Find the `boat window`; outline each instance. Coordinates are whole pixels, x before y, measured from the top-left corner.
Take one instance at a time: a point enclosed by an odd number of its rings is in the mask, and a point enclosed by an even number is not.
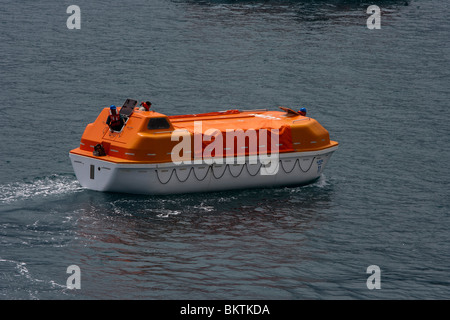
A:
[[[147,128],[151,130],[154,129],[169,129],[170,127],[170,125],[166,118],[150,118]]]

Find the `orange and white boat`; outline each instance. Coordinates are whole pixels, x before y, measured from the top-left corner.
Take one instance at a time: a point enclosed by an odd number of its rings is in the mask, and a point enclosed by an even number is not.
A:
[[[307,184],[320,177],[333,152],[338,148],[338,142],[330,140],[329,132],[315,120],[306,116],[305,110],[298,112],[291,109],[280,107],[282,111],[254,110],[230,110],[198,114],[168,116],[158,112],[142,110],[136,106],[137,100],[127,99],[123,106],[118,109],[122,123],[114,128],[110,122],[114,108],[104,108],[93,123],[88,124],[81,138],[80,146],[70,151],[69,155],[77,178],[82,186],[91,190],[140,194],[169,194],[214,191],[247,188],[289,186]]]

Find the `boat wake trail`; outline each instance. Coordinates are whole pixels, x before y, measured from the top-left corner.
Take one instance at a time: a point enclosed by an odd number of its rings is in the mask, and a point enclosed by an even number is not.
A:
[[[0,184],[0,203],[11,203],[17,201],[31,199],[38,197],[42,197],[78,192],[83,190],[78,181],[71,175],[60,175],[56,174],[48,177],[36,178],[30,181],[15,182],[4,184]]]
[[[1,278],[3,287],[0,287],[0,299],[8,299],[11,290],[15,290],[20,292],[21,298],[34,300],[39,298],[35,295],[39,291],[35,288],[40,288],[45,284],[47,291],[54,290],[59,290],[59,292],[67,288],[68,287],[51,280],[44,280],[35,278],[29,271],[25,262],[23,262],[12,260],[4,259],[0,256],[0,271],[4,271],[0,275],[5,276]]]

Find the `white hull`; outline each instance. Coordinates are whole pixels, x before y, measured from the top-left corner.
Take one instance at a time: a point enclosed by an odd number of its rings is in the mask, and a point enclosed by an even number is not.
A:
[[[285,186],[306,184],[315,180],[320,176],[332,154],[338,147],[334,147],[318,151],[308,152],[287,153],[279,155],[279,166],[274,175],[261,175],[261,163],[251,164],[247,162],[243,164],[183,164],[177,165],[173,163],[151,164],[120,164],[70,153],[70,157],[77,179],[84,188],[98,191],[156,195],[203,192],[239,189]]]

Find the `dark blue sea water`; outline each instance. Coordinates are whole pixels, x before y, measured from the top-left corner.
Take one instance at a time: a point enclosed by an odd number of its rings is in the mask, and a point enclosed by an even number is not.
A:
[[[229,1],[211,0],[59,1],[3,0],[0,9],[0,103],[2,130],[0,142],[0,299],[444,299],[450,298],[450,148],[450,27],[448,2],[435,0],[389,1]],[[309,186],[158,197],[100,193],[82,189],[73,173],[67,152],[76,147],[87,123],[94,121],[102,107],[122,104],[127,98],[152,101],[154,110],[171,115],[234,109],[306,107],[310,116],[318,120],[340,144],[320,179]],[[366,8],[374,3],[381,8],[381,29],[368,30]],[[81,29],[69,30],[66,25],[68,5],[78,5],[81,10]],[[68,266],[79,266],[81,289],[67,289]],[[368,266],[379,266],[381,289],[367,288]]]

